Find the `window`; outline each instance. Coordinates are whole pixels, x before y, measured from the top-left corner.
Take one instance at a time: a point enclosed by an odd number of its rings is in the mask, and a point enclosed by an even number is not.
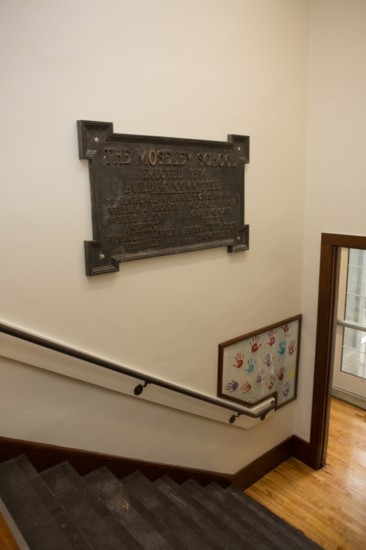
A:
[[[347,273],[345,299],[343,318],[338,318],[338,322],[343,328],[343,339],[342,350],[341,371],[345,373],[366,379],[366,250],[350,249],[346,252],[348,257],[347,264]]]

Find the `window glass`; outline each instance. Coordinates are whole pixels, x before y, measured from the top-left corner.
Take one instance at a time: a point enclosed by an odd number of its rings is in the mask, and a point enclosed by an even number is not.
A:
[[[345,317],[345,321],[362,324],[366,324],[366,319],[365,315],[366,309],[366,254],[364,250],[350,249],[349,254],[348,272],[346,298]]]
[[[366,251],[355,249],[349,249],[345,303],[344,320],[347,323],[352,323],[360,325],[360,329],[356,328],[344,327],[343,338],[341,371],[358,377],[365,378],[366,372],[365,366],[366,364]]]
[[[348,328],[344,328],[342,363],[341,371],[356,376],[365,378],[365,373],[366,331],[361,331]]]

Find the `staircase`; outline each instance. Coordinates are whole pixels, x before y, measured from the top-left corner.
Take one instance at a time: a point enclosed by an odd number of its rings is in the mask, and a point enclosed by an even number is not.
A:
[[[166,476],[152,482],[137,471],[119,480],[106,468],[100,468],[82,478],[67,461],[42,472],[38,473],[24,455],[0,464],[0,495],[8,515],[17,527],[13,531],[20,550],[136,550],[184,550],[244,549],[249,550],[312,550],[320,547],[233,486],[224,489],[213,483],[204,487],[191,480],[179,485]]]

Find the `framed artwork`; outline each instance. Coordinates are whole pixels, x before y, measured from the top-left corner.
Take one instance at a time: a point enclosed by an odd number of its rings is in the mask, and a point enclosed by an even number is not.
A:
[[[218,373],[218,388],[217,395],[247,406],[253,406],[272,396],[276,396],[276,409],[296,399],[299,359],[302,315],[297,315],[261,329],[235,338],[219,344]]]

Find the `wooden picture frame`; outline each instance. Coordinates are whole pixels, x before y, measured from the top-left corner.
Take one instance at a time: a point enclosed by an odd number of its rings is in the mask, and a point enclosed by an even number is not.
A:
[[[254,406],[272,396],[276,397],[276,409],[296,399],[299,361],[302,315],[300,314],[279,322],[219,344],[218,371],[218,381],[217,396],[248,406]]]

